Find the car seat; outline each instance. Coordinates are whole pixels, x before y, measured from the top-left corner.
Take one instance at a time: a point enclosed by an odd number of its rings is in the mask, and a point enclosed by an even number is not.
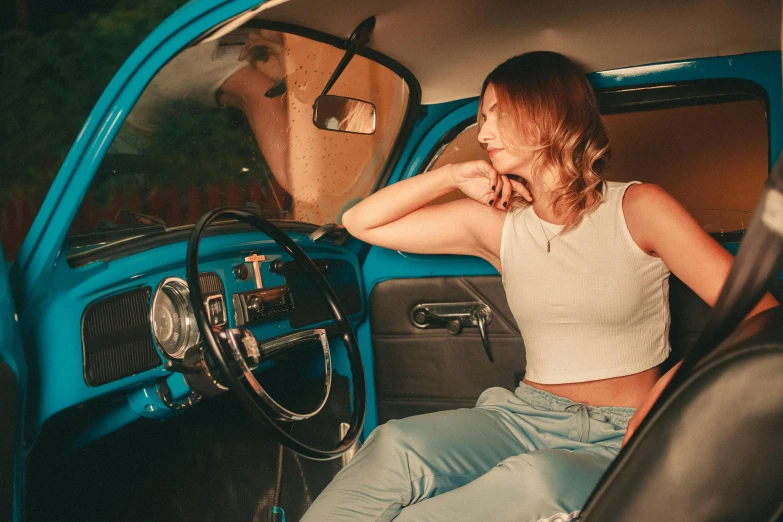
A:
[[[579,522],[716,521],[777,521],[783,519],[783,449],[780,445],[783,428],[783,307],[779,306],[761,313],[739,324],[768,289],[779,284],[778,275],[783,267],[783,161],[779,158],[757,208],[720,296],[696,342],[685,353],[682,365],[638,430],[605,473],[580,515]]]

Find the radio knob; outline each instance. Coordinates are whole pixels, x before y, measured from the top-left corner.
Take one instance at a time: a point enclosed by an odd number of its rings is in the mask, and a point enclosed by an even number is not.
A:
[[[260,313],[263,309],[263,302],[259,297],[254,295],[248,299],[248,308]]]
[[[280,259],[274,259],[269,265],[270,272],[281,275],[283,274],[284,262]]]
[[[236,279],[243,280],[247,280],[249,277],[249,270],[246,264],[242,263],[234,266],[232,270],[234,275]]]

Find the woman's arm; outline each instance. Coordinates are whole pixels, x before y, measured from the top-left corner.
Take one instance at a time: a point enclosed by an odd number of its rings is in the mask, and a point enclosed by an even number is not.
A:
[[[695,220],[676,200],[657,185],[641,184],[628,187],[623,204],[623,209],[627,225],[632,237],[639,247],[650,255],[660,257],[671,271],[676,276],[708,304],[714,306],[730,270],[734,257],[704,230]],[[768,293],[753,310],[750,315],[780,304]]]
[[[369,243],[391,249],[414,253],[475,255],[486,259],[499,269],[499,247],[503,221],[511,194],[517,187],[506,177],[498,174],[487,161],[473,161],[444,167],[395,183],[366,198],[343,215],[343,224],[352,235]],[[462,190],[469,198],[433,206],[425,206],[433,200],[456,189]],[[522,184],[518,183],[520,193],[527,194]]]
[[[712,238],[676,200],[658,186],[650,184],[632,185],[627,189],[623,205],[623,209],[628,229],[637,245],[648,254],[660,257],[671,271],[709,305],[714,306],[727,277],[734,259],[730,253]],[[679,367],[679,362],[658,381],[632,418],[622,444],[627,442],[654,404]],[[780,304],[768,292],[751,312],[750,316]]]
[[[647,395],[642,403],[638,406],[636,411],[630,420],[624,437],[622,443],[623,447],[633,435],[643,420],[647,415],[666,387],[672,379],[683,362],[680,361],[658,380],[654,386]]]

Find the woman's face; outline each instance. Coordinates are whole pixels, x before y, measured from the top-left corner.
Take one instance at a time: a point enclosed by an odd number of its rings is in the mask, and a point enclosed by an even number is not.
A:
[[[489,83],[482,99],[482,114],[478,117],[482,120],[481,129],[478,135],[479,142],[486,147],[489,159],[495,169],[501,174],[514,174],[531,181],[531,172],[535,155],[535,147],[515,148],[513,153],[503,144],[509,140],[502,140],[498,125],[498,119],[500,115],[497,104],[497,97],[494,85]]]

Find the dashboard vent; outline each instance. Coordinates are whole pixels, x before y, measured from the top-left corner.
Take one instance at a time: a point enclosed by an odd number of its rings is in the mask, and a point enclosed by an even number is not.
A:
[[[123,378],[161,365],[161,360],[154,347],[149,320],[150,287],[147,286],[112,296],[90,304],[85,310],[82,320],[82,335],[84,355],[84,379],[89,386],[97,386]]]
[[[199,274],[199,281],[202,293],[205,297],[211,295],[217,294],[224,295],[224,286],[220,277],[215,272],[205,272]]]

